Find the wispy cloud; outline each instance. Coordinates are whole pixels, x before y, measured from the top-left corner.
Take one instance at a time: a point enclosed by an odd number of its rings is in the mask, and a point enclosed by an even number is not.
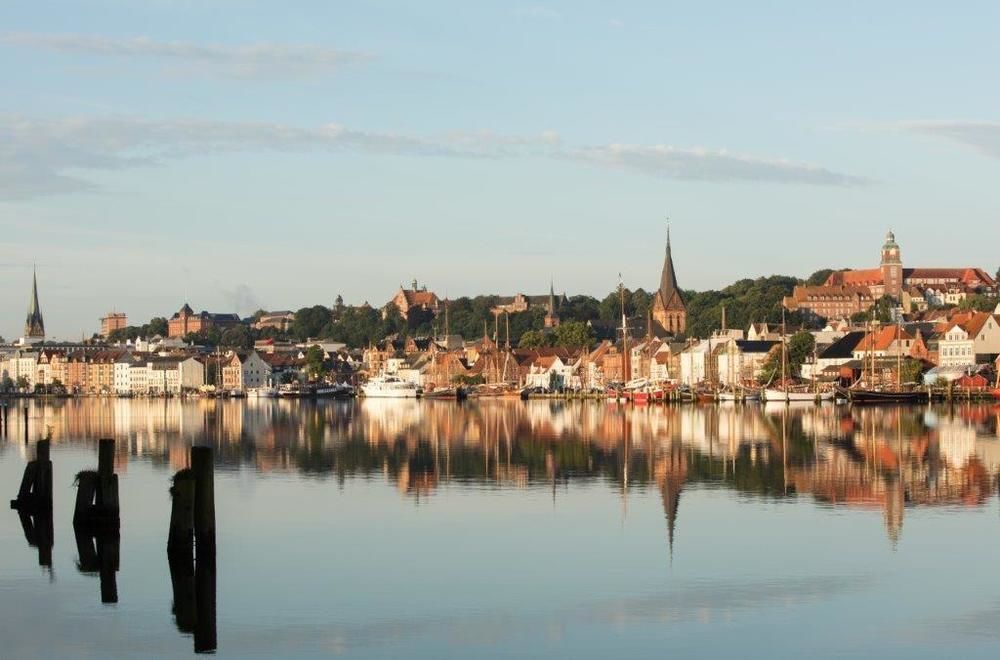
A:
[[[250,78],[296,75],[311,75],[328,74],[344,66],[372,59],[370,54],[319,46],[260,43],[244,45],[199,44],[179,41],[158,41],[144,37],[118,38],[73,34],[9,33],[0,36],[0,44],[77,55],[97,56],[133,60],[146,59],[170,62],[192,72],[206,73]]]
[[[899,122],[892,127],[909,133],[944,138],[974,148],[988,156],[1000,158],[1000,122],[948,120],[923,120]]]
[[[535,135],[513,136],[486,131],[449,133],[431,138],[356,130],[333,124],[304,128],[264,122],[235,122],[192,119],[152,120],[129,118],[75,118],[51,120],[0,117],[0,199],[24,199],[44,195],[82,192],[96,189],[81,173],[157,165],[173,159],[215,153],[249,152],[328,153],[345,152],[420,157],[493,159],[540,158],[611,167],[669,179],[726,182],[764,182],[846,186],[867,184],[869,180],[804,163],[736,154],[727,151],[659,145],[621,145],[575,146],[566,143],[552,130]]]
[[[732,153],[725,149],[683,148],[667,145],[643,145],[611,144],[613,145],[567,149],[563,156],[569,159],[600,164],[671,179],[705,181],[750,181],[849,186],[865,185],[872,182],[864,177],[840,173],[823,167],[784,159],[769,159]]]

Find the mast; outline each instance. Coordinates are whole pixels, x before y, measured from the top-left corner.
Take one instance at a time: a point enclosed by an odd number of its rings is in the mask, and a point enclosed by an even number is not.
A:
[[[785,310],[782,305],[782,357],[781,361],[782,375],[782,387],[786,394],[786,401],[787,399],[787,391],[788,391],[786,379],[787,365],[787,353],[786,355],[787,346]]]
[[[628,336],[627,316],[625,311],[624,290],[624,285],[620,272],[619,274],[620,282],[619,287],[621,311],[622,315],[622,339],[623,343],[622,354],[623,378],[623,382],[627,384],[630,380]]]
[[[897,359],[896,382],[896,388],[897,392],[901,391],[901,364],[902,360],[901,351],[901,327],[898,322],[896,325],[896,347]]]

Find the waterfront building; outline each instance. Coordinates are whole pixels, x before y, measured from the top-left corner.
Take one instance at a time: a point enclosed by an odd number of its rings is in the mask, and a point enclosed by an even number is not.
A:
[[[202,311],[196,314],[186,302],[179,311],[174,314],[168,321],[168,336],[172,338],[184,337],[190,333],[197,333],[214,327],[223,330],[240,324],[241,320],[237,314],[227,313],[213,313]]]
[[[1000,317],[984,312],[974,312],[955,315],[948,323],[940,326],[941,331],[938,341],[938,365],[943,366],[953,366],[974,365],[981,361],[992,361],[1000,352]]]
[[[997,290],[997,282],[982,269],[973,267],[947,268],[904,268],[900,248],[893,233],[889,231],[881,249],[880,265],[875,269],[841,270],[831,273],[822,286],[796,286],[791,296],[784,298],[784,306],[790,310],[800,310],[811,316],[826,318],[844,318],[856,313],[866,311],[881,297],[887,296],[909,308],[920,307],[913,299],[924,297],[928,304],[956,304],[968,295],[977,293],[994,294]]]
[[[233,351],[222,360],[222,388],[227,391],[264,387],[271,382],[272,374],[272,367],[255,351],[250,351],[246,353]]]
[[[127,317],[125,313],[112,311],[108,313],[100,319],[101,323],[100,336],[106,338],[113,332],[127,327]]]
[[[668,227],[664,261],[662,269],[659,288],[653,298],[652,319],[667,335],[677,335],[686,333],[686,306],[678,286],[672,258],[670,235]]]

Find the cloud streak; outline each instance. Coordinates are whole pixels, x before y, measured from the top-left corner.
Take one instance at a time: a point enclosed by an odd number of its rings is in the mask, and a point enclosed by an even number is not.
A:
[[[0,117],[0,199],[26,199],[52,194],[77,193],[98,190],[84,173],[153,166],[181,158],[220,153],[255,152],[314,153],[356,153],[423,158],[502,159],[533,158],[606,167],[672,180],[718,182],[758,182],[839,186],[866,185],[870,180],[805,163],[735,154],[726,151],[665,145],[620,145],[579,146],[567,144],[553,131],[527,136],[502,135],[490,131],[449,133],[430,138],[352,129],[336,124],[305,128],[265,122],[236,122],[193,119],[155,120],[128,118],[74,118],[47,120]]]
[[[925,120],[923,121],[907,121],[896,123],[895,128],[909,133],[947,139],[973,148],[988,156],[1000,159],[1000,122],[947,120]]]
[[[133,60],[150,59],[171,62],[194,71],[247,78],[329,74],[347,65],[357,64],[373,59],[370,54],[316,46],[263,43],[235,46],[174,41],[157,41],[146,37],[118,38],[73,34],[8,33],[0,36],[0,43],[10,46],[68,54]]]

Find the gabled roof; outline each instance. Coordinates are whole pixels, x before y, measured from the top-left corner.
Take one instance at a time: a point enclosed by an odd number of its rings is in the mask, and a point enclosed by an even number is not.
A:
[[[855,349],[865,336],[866,333],[862,331],[851,331],[831,345],[819,355],[819,359],[839,359],[852,358]]]

